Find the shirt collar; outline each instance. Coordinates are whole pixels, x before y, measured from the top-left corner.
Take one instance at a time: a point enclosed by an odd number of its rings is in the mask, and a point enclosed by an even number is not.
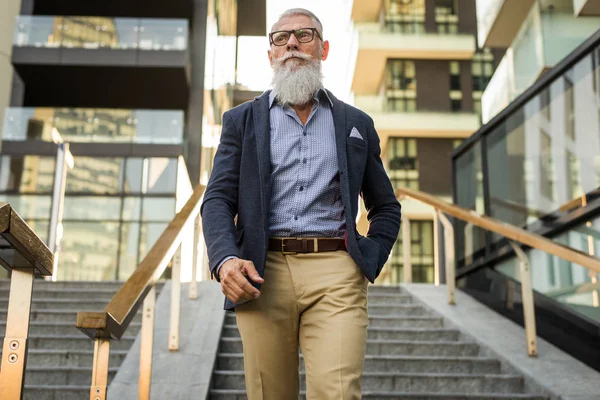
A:
[[[320,99],[326,98],[331,106],[333,107],[333,102],[330,97],[328,91],[322,88],[315,94],[316,95],[312,98],[318,103]],[[275,103],[276,92],[275,90],[271,90],[269,94],[269,108],[272,108]]]

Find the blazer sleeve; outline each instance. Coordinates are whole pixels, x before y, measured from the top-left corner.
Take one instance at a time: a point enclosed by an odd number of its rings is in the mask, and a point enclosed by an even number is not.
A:
[[[361,189],[361,193],[367,212],[367,218],[370,224],[367,237],[380,244],[379,265],[384,265],[398,236],[401,216],[401,207],[395,195],[392,185],[383,165],[380,155],[380,140],[370,117],[367,130],[369,143],[368,144],[369,152]]]
[[[234,219],[237,214],[240,167],[243,134],[236,127],[229,111],[223,114],[223,123],[219,146],[215,155],[213,169],[205,193],[201,209],[203,231],[207,249],[210,270],[217,280],[216,269],[227,257],[240,257],[239,250],[237,246],[236,233]]]

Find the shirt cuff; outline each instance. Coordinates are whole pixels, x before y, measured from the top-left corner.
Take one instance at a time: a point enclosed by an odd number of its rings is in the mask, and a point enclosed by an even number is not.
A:
[[[219,282],[220,282],[219,273],[220,270],[223,265],[223,264],[232,259],[236,259],[239,257],[235,256],[228,256],[224,258],[217,267],[214,274],[213,275],[215,279]]]

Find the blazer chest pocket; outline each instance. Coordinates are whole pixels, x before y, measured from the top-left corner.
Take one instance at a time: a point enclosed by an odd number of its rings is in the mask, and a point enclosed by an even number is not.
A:
[[[366,163],[368,151],[367,145],[365,141],[361,139],[357,138],[349,137],[347,141],[347,158],[348,168],[352,176],[359,177],[362,182],[362,177]]]

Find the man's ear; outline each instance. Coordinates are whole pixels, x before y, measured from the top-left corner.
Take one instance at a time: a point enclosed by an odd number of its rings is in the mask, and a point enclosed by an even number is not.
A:
[[[326,39],[326,41],[324,41],[322,47],[323,45],[322,60],[323,61],[325,61],[327,59],[329,50],[329,43]]]

